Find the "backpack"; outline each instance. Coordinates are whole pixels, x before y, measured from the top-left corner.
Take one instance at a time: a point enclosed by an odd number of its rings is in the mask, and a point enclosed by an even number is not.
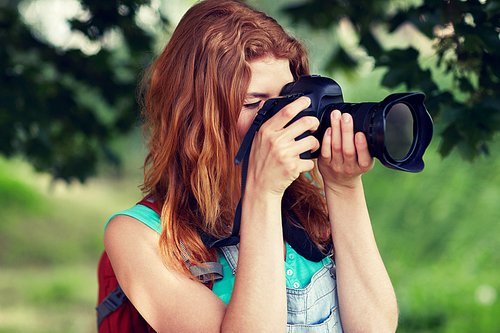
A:
[[[151,333],[155,332],[153,329],[145,320],[126,296],[119,285],[109,259],[104,250],[98,264],[98,284],[99,290],[98,294],[97,319],[97,327],[99,333],[123,333],[127,332],[142,333]],[[185,257],[185,263],[191,273],[207,286],[211,289],[214,280],[222,279],[222,265],[217,262],[210,262],[203,265],[192,265]],[[148,207],[160,215],[160,212],[153,198],[149,196],[137,203]]]

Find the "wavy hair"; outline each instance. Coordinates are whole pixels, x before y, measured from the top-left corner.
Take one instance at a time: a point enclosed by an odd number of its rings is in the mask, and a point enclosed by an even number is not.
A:
[[[241,170],[233,161],[240,144],[236,125],[251,78],[249,62],[269,54],[289,60],[291,72],[295,78],[309,73],[307,54],[300,42],[288,35],[276,21],[238,1],[220,0],[207,0],[194,5],[182,18],[165,48],[148,70],[143,79],[142,113],[149,151],[144,164],[144,183],[141,189],[147,194],[152,194],[161,209],[161,220],[162,230],[159,243],[160,252],[165,265],[180,271],[193,278],[185,267],[183,258],[187,257],[192,263],[197,264],[214,260],[215,251],[206,248],[201,240],[200,231],[222,237],[230,234],[237,203],[240,196],[240,182]],[[324,200],[319,183],[319,174],[316,169],[311,179],[301,175],[285,192],[283,205],[296,213],[313,240],[319,244],[330,235]]]

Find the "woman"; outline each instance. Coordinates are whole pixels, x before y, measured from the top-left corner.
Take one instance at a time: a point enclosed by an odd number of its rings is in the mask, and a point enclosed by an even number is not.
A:
[[[319,122],[315,117],[303,117],[287,127],[291,119],[310,104],[305,96],[287,105],[261,127],[254,138],[249,159],[245,190],[241,207],[240,247],[208,248],[203,242],[203,235],[218,239],[231,234],[233,220],[240,197],[241,167],[235,165],[233,161],[245,134],[259,109],[267,99],[277,97],[284,85],[308,73],[308,60],[303,46],[287,34],[273,19],[238,2],[223,0],[208,0],[196,4],[185,14],[164,50],[150,69],[145,79],[144,114],[149,141],[149,152],[145,164],[144,193],[153,197],[161,212],[161,218],[147,208],[136,208],[113,216],[106,227],[104,237],[105,248],[122,289],[149,324],[158,332],[197,332],[242,331],[261,332],[343,331],[376,332],[394,331],[397,325],[397,306],[393,288],[375,243],[362,187],[361,176],[374,165],[363,133],[354,134],[351,115],[332,112],[332,126],[325,134],[321,147],[321,155],[317,161],[300,159],[301,152],[319,149],[320,143],[312,135],[296,141],[299,134],[317,129]],[[334,244],[335,272],[332,257],[323,255],[319,260],[307,260],[298,247],[292,247],[283,232],[282,219],[307,231],[307,239],[323,254]],[[212,290],[193,277],[186,265],[187,259],[193,264],[202,264],[216,260],[224,265],[224,277],[214,282]],[[320,286],[330,286],[311,304],[302,309],[296,297],[311,298]],[[238,260],[234,276],[228,267],[235,265],[234,253]]]

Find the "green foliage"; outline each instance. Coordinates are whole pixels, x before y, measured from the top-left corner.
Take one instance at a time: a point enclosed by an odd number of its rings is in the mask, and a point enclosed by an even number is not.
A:
[[[80,50],[63,50],[55,48],[42,38],[36,37],[21,18],[17,8],[18,1],[0,1],[0,152],[6,156],[24,155],[39,171],[48,171],[55,177],[68,181],[74,177],[82,181],[95,174],[98,160],[105,159],[115,164],[119,163],[117,156],[109,147],[113,139],[131,130],[138,119],[138,107],[134,98],[139,74],[148,63],[153,37],[136,24],[136,17],[141,5],[148,4],[150,0],[132,0],[112,1],[82,0],[82,7],[89,12],[90,19],[82,22],[74,19],[71,23],[74,31],[80,31],[89,40],[101,43],[99,51],[92,55],[86,55]],[[106,48],[102,38],[112,32],[123,37],[124,43],[117,49]]]
[[[385,87],[394,88],[402,84],[409,90],[419,90],[427,95],[426,105],[441,129],[440,154],[447,157],[455,146],[466,160],[471,160],[484,153],[488,153],[487,145],[500,130],[500,1],[496,0],[443,1],[425,0],[417,2],[350,0],[311,0],[289,6],[283,10],[296,22],[304,22],[316,29],[326,29],[337,25],[343,20],[348,19],[355,28],[360,47],[375,60],[375,66],[385,68],[386,72],[381,82]],[[421,52],[411,46],[404,48],[384,48],[380,42],[380,28],[390,34],[408,23],[434,43],[436,54],[434,68],[439,71],[444,67],[445,74],[450,75],[455,83],[452,90],[441,88],[437,82],[433,70],[424,68],[421,62]],[[353,62],[361,62],[362,60],[340,45],[331,57],[326,69],[333,70],[353,67]]]
[[[154,39],[138,22],[138,14],[141,8],[150,4],[150,0],[127,0],[115,1],[81,0],[82,7],[89,15],[84,19],[70,21],[73,31],[81,33],[87,40],[98,44],[99,51],[89,56],[78,49],[63,50],[50,45],[36,30],[26,25],[18,11],[19,0],[5,0],[0,2],[0,153],[8,157],[19,155],[25,156],[38,170],[50,172],[55,178],[84,180],[96,173],[96,166],[102,158],[118,166],[120,162],[114,150],[110,148],[110,141],[129,131],[137,121],[138,106],[134,98],[139,74],[151,59]],[[339,45],[326,63],[326,71],[355,71],[357,64],[367,59],[360,56],[360,49],[373,59],[376,67],[386,69],[381,84],[392,89],[420,90],[427,95],[426,104],[440,130],[440,154],[446,157],[456,147],[465,159],[472,160],[481,154],[490,152],[487,145],[500,129],[500,0],[439,1],[433,0],[414,1],[322,0],[311,0],[289,6],[284,11],[296,22],[303,21],[315,29],[328,29],[346,20],[353,24],[359,45],[357,50]],[[423,61],[421,50],[413,46],[404,47],[384,46],[381,42],[381,34],[389,34],[409,24],[434,43],[436,57]],[[435,77],[440,70],[453,79],[452,88],[441,86]],[[109,48],[103,40],[113,34],[119,36],[124,42],[117,48]],[[161,24],[165,24],[167,19],[160,17]]]

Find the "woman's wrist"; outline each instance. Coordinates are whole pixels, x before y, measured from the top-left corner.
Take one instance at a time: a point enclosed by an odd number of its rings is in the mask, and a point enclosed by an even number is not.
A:
[[[324,181],[324,185],[325,195],[328,197],[332,196],[343,197],[352,195],[359,191],[363,191],[363,186],[361,176],[360,174],[359,176],[351,179],[337,182],[331,181]]]
[[[281,204],[284,192],[283,191],[270,189],[268,185],[259,179],[253,179],[249,176],[246,181],[244,199],[253,201],[257,202],[262,201],[262,203],[273,204]]]

